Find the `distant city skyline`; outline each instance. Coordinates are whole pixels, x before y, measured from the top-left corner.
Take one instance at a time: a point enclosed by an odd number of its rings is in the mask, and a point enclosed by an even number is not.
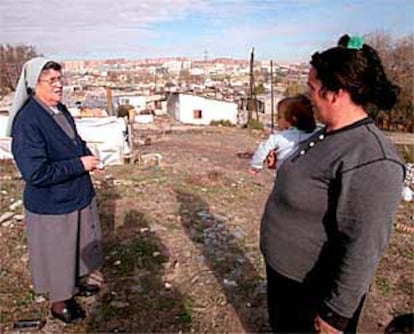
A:
[[[283,62],[297,62],[308,61],[312,53],[335,44],[338,38],[345,33],[361,35],[378,32],[384,32],[396,38],[414,33],[414,0],[276,0],[125,0],[121,2],[110,0],[73,0],[65,2],[54,0],[0,0],[0,44],[26,44],[35,46],[38,53],[60,60],[76,60],[122,58],[133,59],[171,57],[186,57],[196,59],[228,57],[242,59],[247,59],[253,46],[257,60],[273,59]]]

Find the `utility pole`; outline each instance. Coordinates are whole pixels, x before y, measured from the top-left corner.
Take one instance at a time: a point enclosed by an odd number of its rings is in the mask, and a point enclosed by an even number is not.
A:
[[[105,87],[106,91],[106,97],[107,109],[108,115],[113,116],[115,115],[115,110],[113,109],[112,96],[112,91],[111,87],[107,86]]]
[[[274,98],[273,79],[273,60],[271,60],[270,63],[270,78],[271,96],[271,131],[273,134],[274,126]]]
[[[255,111],[257,118],[257,104],[255,92],[254,73],[254,47],[253,47],[251,52],[250,63],[250,94],[248,106],[248,124],[250,124],[252,117],[252,111]],[[250,108],[252,104],[253,108]]]
[[[204,55],[203,70],[204,70],[203,73],[203,79],[204,83],[203,81],[204,86],[206,85],[207,71],[208,52],[207,49],[204,51]]]

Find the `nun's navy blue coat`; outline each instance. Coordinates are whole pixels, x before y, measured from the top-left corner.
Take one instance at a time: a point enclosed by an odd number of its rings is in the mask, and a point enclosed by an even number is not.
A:
[[[58,108],[65,116],[75,131],[75,138],[71,139],[56,122],[51,115],[35,98],[31,97],[18,113],[14,120],[12,130],[12,153],[26,183],[24,191],[24,205],[26,209],[34,213],[43,214],[66,214],[83,208],[90,203],[95,194],[89,174],[84,168],[80,158],[85,155],[91,154],[85,143],[77,133],[73,118],[63,104],[59,104]]]

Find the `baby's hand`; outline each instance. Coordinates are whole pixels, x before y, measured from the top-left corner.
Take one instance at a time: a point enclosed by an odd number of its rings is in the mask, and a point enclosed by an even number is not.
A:
[[[261,169],[256,169],[252,167],[251,167],[248,172],[250,172],[248,173],[255,176],[259,174],[260,170]]]
[[[275,151],[273,149],[268,155],[266,158],[266,163],[268,168],[271,169],[276,169],[277,157],[277,155]]]

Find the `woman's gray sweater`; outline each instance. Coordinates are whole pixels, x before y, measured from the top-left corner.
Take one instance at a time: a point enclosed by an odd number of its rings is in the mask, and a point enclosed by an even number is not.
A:
[[[374,124],[371,119],[367,118],[344,128],[326,134],[322,129],[304,143],[283,165],[278,173],[273,190],[268,199],[262,219],[261,230],[261,249],[267,262],[274,270],[291,279],[301,282],[307,280],[310,276],[317,277],[329,288],[324,300],[325,306],[342,316],[348,318],[354,313],[363,295],[367,293],[379,261],[390,238],[393,217],[399,205],[404,177],[404,164],[394,146]]]

